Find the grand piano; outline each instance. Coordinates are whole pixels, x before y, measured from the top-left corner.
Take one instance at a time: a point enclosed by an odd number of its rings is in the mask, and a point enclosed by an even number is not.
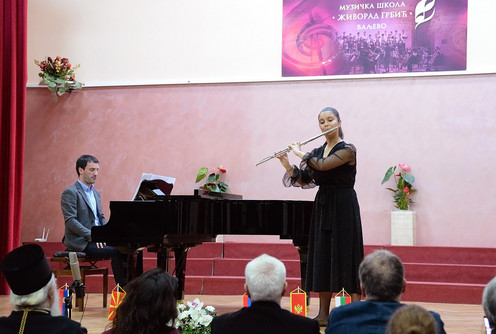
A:
[[[156,196],[154,200],[110,201],[110,217],[106,225],[93,227],[91,233],[93,242],[103,242],[115,247],[127,249],[131,251],[145,247],[150,251],[157,252],[157,266],[168,271],[169,255],[174,251],[175,261],[174,272],[179,281],[177,298],[182,299],[184,291],[185,271],[187,252],[190,248],[208,241],[214,241],[217,235],[277,235],[285,239],[292,239],[294,246],[299,250],[302,284],[303,286],[307,260],[309,228],[313,202],[300,200],[243,200],[240,196],[217,193],[213,195],[196,190],[194,195],[176,195]]]

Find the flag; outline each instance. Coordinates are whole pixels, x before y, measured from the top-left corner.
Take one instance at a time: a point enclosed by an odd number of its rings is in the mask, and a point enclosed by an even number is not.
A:
[[[338,307],[347,304],[351,303],[351,296],[343,289],[335,295],[335,306]]]
[[[243,296],[243,307],[250,307],[251,305],[251,300],[247,294],[245,293]]]
[[[307,296],[305,292],[306,291],[304,291],[298,287],[297,289],[293,290],[290,294],[290,303],[291,311],[294,315],[295,314],[303,316],[307,316]]]
[[[59,301],[60,309],[62,313],[63,316],[67,316],[66,311],[66,307],[65,298],[69,296],[69,287],[66,282],[66,284],[61,287],[58,289],[59,297]]]
[[[119,306],[126,294],[126,292],[117,283],[117,285],[112,291],[111,296],[111,300],[109,309],[108,320],[112,321],[115,315],[116,310],[118,306]]]

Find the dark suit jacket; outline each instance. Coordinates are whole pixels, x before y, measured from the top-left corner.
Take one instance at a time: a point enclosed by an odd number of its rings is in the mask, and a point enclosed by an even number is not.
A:
[[[80,334],[87,333],[86,328],[82,327],[79,323],[66,317],[60,316],[54,317],[46,313],[31,311],[28,314],[24,332],[24,334]],[[0,333],[5,334],[18,334],[23,314],[23,311],[13,311],[9,317],[0,317]]]
[[[404,305],[404,304],[396,302],[365,301],[355,302],[345,305],[339,307],[333,308],[330,314],[327,327],[325,331],[326,334],[358,334],[362,333],[371,334],[385,334],[386,326],[388,321],[396,309]],[[431,312],[438,324],[439,334],[446,334],[443,321],[441,319],[439,313]]]
[[[244,307],[238,311],[217,316],[212,320],[212,334],[272,334],[276,333],[295,334],[320,334],[320,329],[318,321],[294,314],[287,310],[281,308],[279,304],[272,302],[259,301],[252,303],[250,307]]]
[[[63,191],[61,198],[61,207],[65,222],[65,232],[62,240],[69,250],[78,251],[83,251],[87,245],[91,240],[91,228],[94,223],[95,217],[82,186],[77,182]],[[97,212],[101,226],[107,223],[103,215],[100,194],[96,189],[93,190],[97,206]]]

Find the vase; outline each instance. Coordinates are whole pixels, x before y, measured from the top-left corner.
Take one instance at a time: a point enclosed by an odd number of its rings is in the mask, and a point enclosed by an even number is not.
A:
[[[407,210],[392,210],[391,213],[391,245],[400,245],[411,246],[415,245],[415,221],[416,215],[415,211]]]

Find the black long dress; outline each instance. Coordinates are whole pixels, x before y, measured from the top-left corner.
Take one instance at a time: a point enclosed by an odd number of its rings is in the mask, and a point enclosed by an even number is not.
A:
[[[326,144],[305,155],[299,167],[293,166],[293,177],[286,173],[282,179],[285,186],[297,186],[306,189],[320,186],[315,198],[310,229],[309,248],[305,287],[306,291],[323,292],[338,292],[343,288],[349,293],[360,293],[358,270],[359,265],[364,255],[361,222],[358,200],[354,188],[356,172],[356,149],[352,144],[348,144],[342,141],[334,146],[327,157],[323,157]]]

